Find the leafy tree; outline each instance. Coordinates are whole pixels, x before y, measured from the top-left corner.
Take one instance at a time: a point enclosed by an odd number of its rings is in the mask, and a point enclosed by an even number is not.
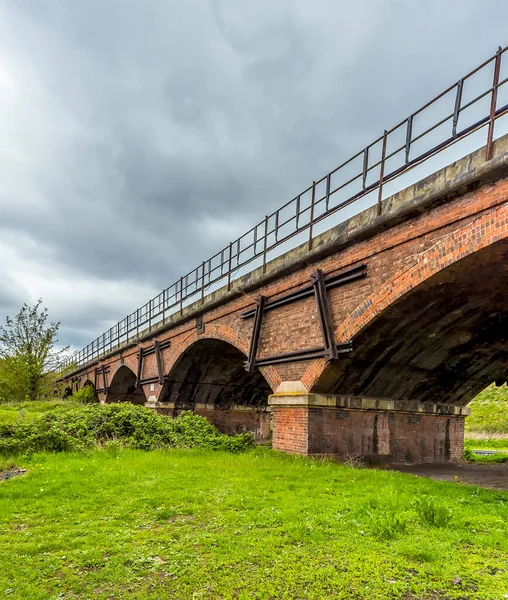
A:
[[[58,350],[54,348],[58,340],[58,332],[60,323],[48,322],[48,309],[42,306],[42,298],[33,306],[23,305],[15,318],[7,317],[4,327],[0,327],[0,395],[3,399],[22,400],[34,400],[48,393],[56,380],[56,370],[68,348]]]

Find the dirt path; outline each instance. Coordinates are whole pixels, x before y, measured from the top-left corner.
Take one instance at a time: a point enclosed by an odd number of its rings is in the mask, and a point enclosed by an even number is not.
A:
[[[23,474],[26,473],[26,469],[15,468],[11,468],[3,471],[0,471],[0,482]]]
[[[393,465],[394,469],[405,473],[409,473],[417,476],[426,477],[441,481],[447,481],[461,483],[504,491],[508,491],[508,463],[500,464],[479,464],[457,463],[452,463],[448,464]]]

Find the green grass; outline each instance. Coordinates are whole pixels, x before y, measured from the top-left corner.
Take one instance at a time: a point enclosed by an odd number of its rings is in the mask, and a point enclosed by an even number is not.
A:
[[[506,385],[499,387],[491,385],[481,393],[470,403],[471,414],[465,421],[465,447],[471,449],[481,449],[498,451],[496,455],[488,456],[478,456],[474,458],[474,462],[508,462],[508,442],[508,389]]]
[[[498,439],[490,437],[487,438],[465,437],[466,444],[477,449],[497,450],[504,451],[508,451],[508,438],[500,438]]]
[[[506,435],[508,444],[508,385],[498,387],[491,385],[478,395],[469,405],[471,412],[470,416],[466,420],[466,437],[475,437],[479,436],[484,438],[490,434],[495,434],[494,437],[501,435]]]
[[[335,463],[280,455],[272,451],[259,449],[236,455],[221,452],[172,450],[149,452],[115,449],[78,454],[39,454],[16,462],[29,470],[25,476],[0,483],[0,596],[25,600],[54,598],[249,599],[393,598],[438,600],[503,598],[508,592],[508,493],[428,480],[393,472],[353,468]]]
[[[8,403],[0,403],[0,425],[9,425],[18,423],[22,421],[33,421],[39,416],[58,407],[77,407],[82,405],[69,400],[61,400],[47,401],[41,400],[41,401],[17,403],[16,402]]]

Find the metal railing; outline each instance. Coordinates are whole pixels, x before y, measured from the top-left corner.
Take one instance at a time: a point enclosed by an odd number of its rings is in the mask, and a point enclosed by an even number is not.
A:
[[[308,229],[308,245],[311,250],[315,226],[338,211],[377,191],[377,213],[381,214],[384,185],[460,140],[487,126],[486,161],[492,157],[495,120],[508,113],[508,103],[498,108],[499,90],[508,83],[508,77],[500,78],[502,57],[508,47],[498,49],[494,55],[405,119],[384,133],[366,147],[307,188],[240,237],[178,280],[141,307],[126,317],[81,350],[76,352],[65,361],[61,368],[79,367],[148,331],[174,313],[182,313],[185,304],[205,297],[205,291],[215,284],[222,282],[230,289],[233,277],[243,267],[259,258],[265,272],[268,253]],[[475,75],[482,74],[489,69],[489,79],[492,83],[471,100],[464,101],[465,87]],[[434,118],[433,112],[446,97],[451,98],[452,110],[445,107],[444,114]],[[466,120],[464,114],[476,107],[481,113],[470,123],[459,129],[459,122]],[[481,101],[490,99],[488,107],[482,108]],[[425,126],[425,118],[432,118],[432,124]],[[431,147],[425,148],[424,141],[429,141]]]

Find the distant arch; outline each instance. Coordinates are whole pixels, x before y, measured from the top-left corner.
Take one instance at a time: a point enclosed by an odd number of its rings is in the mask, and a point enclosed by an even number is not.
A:
[[[234,347],[246,358],[248,354],[250,341],[242,337],[235,331],[227,326],[214,324],[206,324],[205,332],[201,333],[194,331],[188,334],[184,339],[174,346],[166,360],[166,369],[169,374],[173,367],[186,350],[199,341],[207,339],[223,341]],[[282,381],[276,369],[272,366],[261,367],[260,371],[265,379],[268,383],[271,390],[275,391]]]
[[[147,400],[144,392],[142,386],[136,388],[136,376],[130,368],[122,364],[116,372],[111,382],[106,398],[106,403],[121,402],[128,402],[139,405],[144,405]]]
[[[175,413],[185,410],[194,410],[197,404],[217,409],[228,409],[234,406],[243,406],[253,408],[266,406],[271,387],[258,369],[252,373],[246,372],[244,365],[247,355],[234,345],[222,339],[206,336],[201,337],[187,345],[174,362],[160,396],[160,401],[174,403]]]

